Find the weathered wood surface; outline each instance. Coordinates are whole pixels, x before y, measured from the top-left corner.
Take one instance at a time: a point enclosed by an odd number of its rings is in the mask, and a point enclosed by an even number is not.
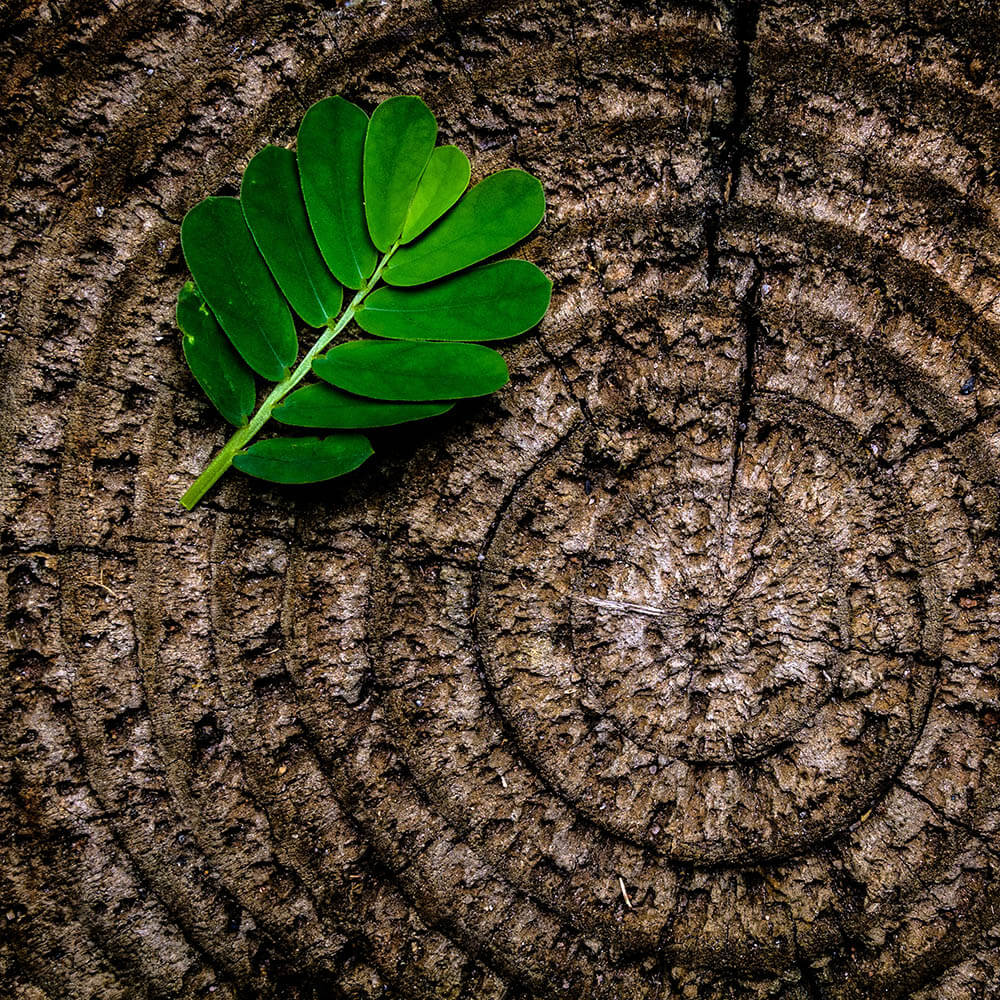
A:
[[[905,998],[1000,998],[1000,611],[997,485],[1000,462],[1000,83],[997,5],[989,0],[723,3],[376,2],[348,4],[65,1],[9,4],[0,14],[3,95],[2,526],[4,782],[0,808],[0,994],[18,999],[159,997],[272,998]],[[252,489],[236,474],[192,515],[177,497],[222,440],[222,429],[184,369],[171,309],[182,274],[177,222],[201,196],[232,191],[249,157],[268,140],[286,144],[311,101],[338,92],[367,105],[398,91],[422,94],[481,173],[518,164],[542,177],[551,204],[546,223],[522,250],[556,279],[553,309],[538,331],[507,348],[515,380],[494,402],[467,406],[436,428],[384,434],[378,458],[348,482],[306,490]]]

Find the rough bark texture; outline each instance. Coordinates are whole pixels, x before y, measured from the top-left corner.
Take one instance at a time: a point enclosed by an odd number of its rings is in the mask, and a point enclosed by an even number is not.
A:
[[[1,12],[3,120],[2,467],[4,782],[0,811],[0,993],[22,1000],[61,998],[665,998],[1000,998],[1000,548],[997,531],[1000,452],[1000,12],[991,0],[526,3],[510,0],[344,3],[13,3]],[[551,210],[523,251],[556,280],[553,308],[538,330],[505,349],[516,377],[503,393],[431,428],[381,435],[378,458],[346,482],[296,491],[253,487],[235,473],[192,515],[176,499],[222,440],[222,428],[184,368],[171,310],[183,273],[177,221],[203,195],[232,191],[248,159],[265,141],[288,143],[306,106],[331,92],[371,105],[394,92],[421,93],[481,173],[519,164],[543,178]]]

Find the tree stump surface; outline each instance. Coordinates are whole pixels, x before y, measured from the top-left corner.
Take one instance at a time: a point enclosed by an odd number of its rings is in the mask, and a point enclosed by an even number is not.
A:
[[[464,0],[322,3],[16,2],[0,12],[3,118],[0,336],[3,640],[4,784],[0,805],[0,993],[21,1000],[52,998],[446,998],[460,1000],[733,998],[979,1000],[1000,997],[1000,497],[1000,12],[992,0],[535,3]],[[172,305],[183,276],[178,220],[202,196],[235,192],[243,166],[265,142],[289,144],[307,106],[333,92],[366,106],[395,93],[420,93],[481,175],[516,164],[541,177],[550,203],[544,226],[519,250],[555,279],[553,308],[537,330],[504,348],[514,379],[501,394],[427,426],[380,434],[376,459],[345,481],[300,490],[256,486],[234,473],[191,515],[176,500],[223,440],[223,429],[183,365]]]

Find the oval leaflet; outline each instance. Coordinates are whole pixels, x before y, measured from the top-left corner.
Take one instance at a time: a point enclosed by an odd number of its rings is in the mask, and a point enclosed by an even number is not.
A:
[[[356,469],[374,453],[369,442],[363,435],[345,433],[322,438],[311,437],[293,438],[271,438],[255,442],[243,451],[237,452],[233,459],[233,465],[238,469],[258,478],[281,484],[306,484],[338,477]]]
[[[355,314],[358,325],[368,333],[387,338],[447,341],[484,341],[508,338],[522,333],[536,325],[547,310],[551,295],[552,283],[535,265],[523,260],[507,260],[470,270],[430,285],[413,288],[378,287],[367,297]]]
[[[420,402],[414,403],[377,400],[348,394],[323,382],[304,386],[296,390],[275,408],[272,415],[278,421],[291,426],[333,429],[360,429],[386,427],[440,415],[451,409],[454,404],[434,402]]]
[[[378,399],[409,401],[457,399],[489,394],[507,383],[509,374],[502,356],[491,349],[468,343],[440,343],[413,341],[355,341],[333,349],[313,362],[313,370],[322,379],[349,392]]]

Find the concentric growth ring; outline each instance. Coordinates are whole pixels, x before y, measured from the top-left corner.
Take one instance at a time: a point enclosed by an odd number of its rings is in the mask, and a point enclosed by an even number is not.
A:
[[[676,459],[680,441],[650,441],[640,460],[618,475],[596,472],[589,490],[585,438],[577,434],[530,477],[508,507],[483,564],[483,598],[477,620],[488,679],[522,750],[575,807],[603,827],[680,859],[706,862],[746,860],[795,852],[856,820],[888,784],[918,737],[932,688],[941,614],[939,588],[926,573],[917,515],[886,490],[816,493],[817,475],[838,483],[850,470],[849,457],[796,446],[817,436],[808,422],[798,435],[787,420],[743,458],[742,486],[729,487],[727,471],[707,465],[694,472]]]

